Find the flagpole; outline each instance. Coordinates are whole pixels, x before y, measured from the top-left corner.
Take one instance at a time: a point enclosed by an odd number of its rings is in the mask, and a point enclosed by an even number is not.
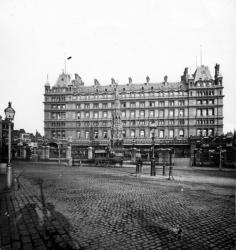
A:
[[[67,59],[65,57],[65,75],[66,73],[66,61]]]

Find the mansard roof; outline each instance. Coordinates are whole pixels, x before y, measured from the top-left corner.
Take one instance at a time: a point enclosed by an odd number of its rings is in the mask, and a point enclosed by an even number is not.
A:
[[[194,74],[189,74],[186,67],[184,74],[181,78],[181,81],[177,82],[167,82],[167,76],[165,76],[164,81],[159,83],[151,82],[149,77],[146,78],[146,82],[140,83],[132,83],[132,79],[129,77],[129,83],[118,84],[112,77],[111,84],[101,85],[95,78],[94,85],[86,86],[79,75],[75,73],[75,78],[73,81],[70,76],[70,75],[63,72],[59,76],[54,86],[55,88],[59,87],[66,88],[70,86],[73,90],[74,94],[82,93],[80,94],[108,92],[113,93],[115,88],[118,88],[118,92],[126,91],[130,92],[135,91],[133,92],[142,91],[159,91],[186,90],[186,83],[193,78],[194,82],[201,81],[208,81],[213,80],[208,66],[200,65],[202,66],[198,66]]]
[[[160,83],[140,83],[124,84],[110,85],[90,86],[85,86],[75,87],[74,89],[74,93],[86,94],[87,93],[95,93],[108,92],[112,93],[114,92],[114,88],[118,88],[118,90],[120,93],[124,91],[125,92],[129,92],[150,91],[155,91],[153,90],[160,91],[167,91],[178,90],[182,90],[186,89],[184,84],[180,82],[164,82]]]
[[[68,83],[69,84],[71,80],[71,78],[69,74],[65,74],[63,71],[62,74],[60,74],[57,80],[55,85],[53,86],[58,87],[67,87]]]
[[[206,81],[213,80],[212,75],[211,77],[210,71],[208,67],[209,66],[200,65],[202,66],[198,67],[197,68],[193,76],[194,76],[194,82],[201,81]]]

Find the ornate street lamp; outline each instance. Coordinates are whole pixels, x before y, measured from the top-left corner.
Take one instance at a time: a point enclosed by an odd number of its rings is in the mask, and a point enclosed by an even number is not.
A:
[[[136,160],[136,155],[135,142],[135,138],[133,138],[132,143],[132,161],[135,162]]]
[[[11,106],[11,102],[9,102],[8,105],[8,107],[4,110],[6,118],[6,121],[7,119],[9,125],[8,134],[8,159],[7,176],[7,188],[11,188],[12,184],[12,168],[10,163],[11,161],[11,124],[13,120],[15,115],[15,111]]]
[[[60,166],[61,162],[61,152],[62,142],[59,141],[57,144],[58,146],[58,163]]]
[[[150,126],[151,131],[152,129],[152,152],[151,167],[151,176],[155,176],[156,175],[155,162],[155,131],[156,127],[157,127],[155,123],[153,123]]]

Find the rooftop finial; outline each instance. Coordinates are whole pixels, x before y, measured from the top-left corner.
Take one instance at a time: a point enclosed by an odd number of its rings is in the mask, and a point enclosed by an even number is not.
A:
[[[164,77],[164,82],[167,83],[168,77],[166,74]]]
[[[132,84],[132,78],[130,77],[128,78],[129,84]]]
[[[202,66],[202,45],[200,45],[200,66]]]

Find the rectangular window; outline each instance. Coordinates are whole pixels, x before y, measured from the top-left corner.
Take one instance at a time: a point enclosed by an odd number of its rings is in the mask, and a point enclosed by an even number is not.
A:
[[[96,109],[99,107],[98,103],[94,103],[93,107]]]
[[[197,136],[201,136],[202,132],[201,133],[201,129],[197,129]]]
[[[164,101],[160,101],[159,104],[160,107],[164,107]]]
[[[136,106],[136,104],[137,103],[133,102],[130,104],[131,108],[135,108]]]
[[[160,110],[159,113],[159,117],[164,117],[164,110]]]
[[[174,115],[174,110],[169,110],[169,117],[173,117]]]
[[[144,102],[140,102],[140,107],[143,108],[145,107],[145,103]]]
[[[206,109],[202,109],[202,116],[207,116],[207,110]]]
[[[209,116],[213,116],[214,115],[213,110],[214,109],[208,109],[208,114]]]
[[[164,126],[164,120],[160,120],[159,123],[160,126]]]
[[[61,119],[65,119],[66,117],[65,113],[61,113]]]
[[[121,102],[121,107],[124,108],[126,107],[126,103],[124,101],[122,104]]]
[[[209,129],[208,132],[208,136],[212,136],[213,134],[213,129]]]
[[[103,113],[103,118],[107,118],[107,112],[105,110]]]
[[[181,109],[179,111],[179,116],[182,117],[184,116],[184,111],[185,110]]]
[[[201,116],[201,109],[197,109],[197,116]]]
[[[51,113],[51,117],[52,119],[56,119],[56,113]]]
[[[133,111],[132,110],[130,114],[132,118],[133,117],[135,116],[135,112]]]
[[[135,126],[135,120],[131,120],[130,123],[131,126]]]
[[[65,131],[61,131],[62,138],[65,138]]]
[[[169,120],[169,125],[174,125],[174,120]]]
[[[180,125],[184,125],[185,121],[184,119],[180,119],[179,122]]]
[[[94,112],[94,118],[98,118],[98,112]]]
[[[88,118],[89,118],[89,112],[85,112],[85,117]]]
[[[85,104],[84,107],[85,109],[89,109],[89,104]]]
[[[108,107],[107,103],[103,103],[102,106],[102,108],[107,108]]]
[[[140,117],[144,117],[145,113],[144,109],[143,111],[142,109],[140,112]]]
[[[155,102],[149,102],[149,106],[152,107],[156,106],[155,105]]]
[[[97,139],[98,137],[98,131],[94,131],[94,138]]]
[[[145,131],[144,130],[140,130],[140,137],[145,137]]]
[[[185,130],[181,129],[179,131],[179,137],[184,137],[184,131]]]
[[[207,102],[210,104],[214,104],[214,100],[212,99],[211,99]]]
[[[204,136],[208,135],[207,134],[207,130],[205,129],[203,129],[202,134]]]
[[[105,138],[106,140],[107,136],[107,131],[103,131],[103,138]]]
[[[140,120],[139,124],[142,126],[146,125],[145,124],[145,121],[144,120]]]
[[[85,138],[88,139],[89,139],[89,131],[86,131],[85,134]]]
[[[179,100],[179,106],[184,106],[185,105],[185,101],[183,100]]]
[[[160,130],[159,132],[159,136],[160,138],[164,138],[164,130]]]
[[[174,101],[172,100],[170,101],[169,102],[169,106],[174,106]]]
[[[174,137],[174,130],[170,129],[172,130],[169,130],[169,137],[172,138]]]
[[[122,111],[122,117],[126,117],[126,112],[124,111]]]
[[[197,104],[200,105],[202,104],[202,100],[197,100]]]
[[[81,132],[79,131],[77,131],[77,138],[80,138],[81,134]]]
[[[123,138],[126,138],[126,131],[124,130],[123,129],[122,134]]]
[[[150,110],[149,113],[149,117],[154,117],[154,110]]]
[[[133,137],[134,139],[135,135],[135,130],[131,130],[131,137]]]

